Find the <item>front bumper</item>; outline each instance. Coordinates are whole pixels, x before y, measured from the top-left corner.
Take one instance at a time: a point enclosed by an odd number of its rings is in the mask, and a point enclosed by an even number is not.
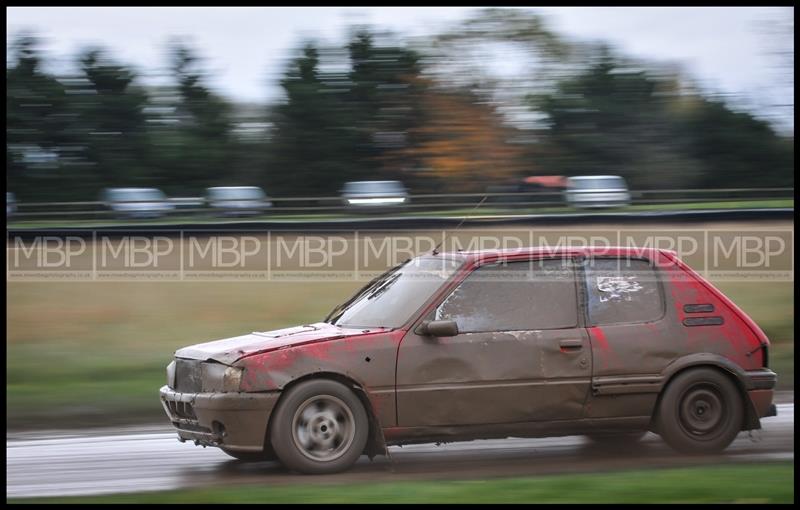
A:
[[[160,398],[167,416],[176,428],[180,441],[188,440],[204,446],[220,446],[233,451],[263,451],[265,444],[268,420],[279,396],[279,392],[255,393],[183,393],[174,391],[165,385],[160,390]]]

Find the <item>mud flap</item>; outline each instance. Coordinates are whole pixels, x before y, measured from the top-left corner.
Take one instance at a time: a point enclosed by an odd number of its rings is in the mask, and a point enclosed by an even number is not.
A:
[[[368,397],[365,390],[359,386],[355,385],[350,385],[359,395],[359,397],[370,415],[370,431],[367,446],[364,452],[368,457],[371,462],[377,455],[384,455],[389,461],[391,466],[392,460],[379,422],[373,411]]]

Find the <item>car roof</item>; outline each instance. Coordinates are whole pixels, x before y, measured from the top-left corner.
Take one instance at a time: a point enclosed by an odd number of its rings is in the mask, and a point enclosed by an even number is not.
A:
[[[485,250],[470,250],[451,252],[443,252],[439,254],[444,257],[459,255],[470,261],[489,259],[520,258],[543,256],[556,256],[575,255],[598,256],[602,255],[609,256],[618,256],[653,259],[659,253],[665,253],[676,256],[676,251],[643,247],[597,246],[571,248],[565,247],[531,247]]]

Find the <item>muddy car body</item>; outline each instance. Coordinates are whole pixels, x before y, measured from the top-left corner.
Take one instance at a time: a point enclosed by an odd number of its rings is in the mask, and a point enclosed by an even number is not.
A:
[[[768,368],[768,339],[757,325],[731,301],[668,250],[605,247],[597,249],[487,251],[432,254],[416,258],[374,280],[322,322],[195,345],[177,351],[168,369],[168,384],[161,388],[162,403],[181,440],[216,446],[239,459],[277,458],[294,471],[324,473],[346,469],[361,455],[385,454],[385,445],[487,438],[557,436],[584,434],[601,441],[633,441],[649,430],[661,435],[673,448],[694,453],[724,450],[740,431],[760,428],[760,418],[776,413],[772,400],[777,375]]]

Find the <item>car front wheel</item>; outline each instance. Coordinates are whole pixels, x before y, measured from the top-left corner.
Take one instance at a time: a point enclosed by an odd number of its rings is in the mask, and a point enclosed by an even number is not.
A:
[[[715,453],[724,450],[735,438],[742,429],[744,411],[742,398],[734,383],[722,373],[713,369],[703,368],[690,370],[680,374],[669,384],[664,393],[659,406],[657,420],[658,432],[667,443],[676,450],[686,453]]]
[[[306,381],[294,386],[284,396],[274,414],[270,435],[272,446],[277,456],[289,469],[308,474],[325,474],[343,471],[352,466],[364,451],[368,437],[369,422],[365,409],[356,395],[347,387],[336,381],[319,379]]]

